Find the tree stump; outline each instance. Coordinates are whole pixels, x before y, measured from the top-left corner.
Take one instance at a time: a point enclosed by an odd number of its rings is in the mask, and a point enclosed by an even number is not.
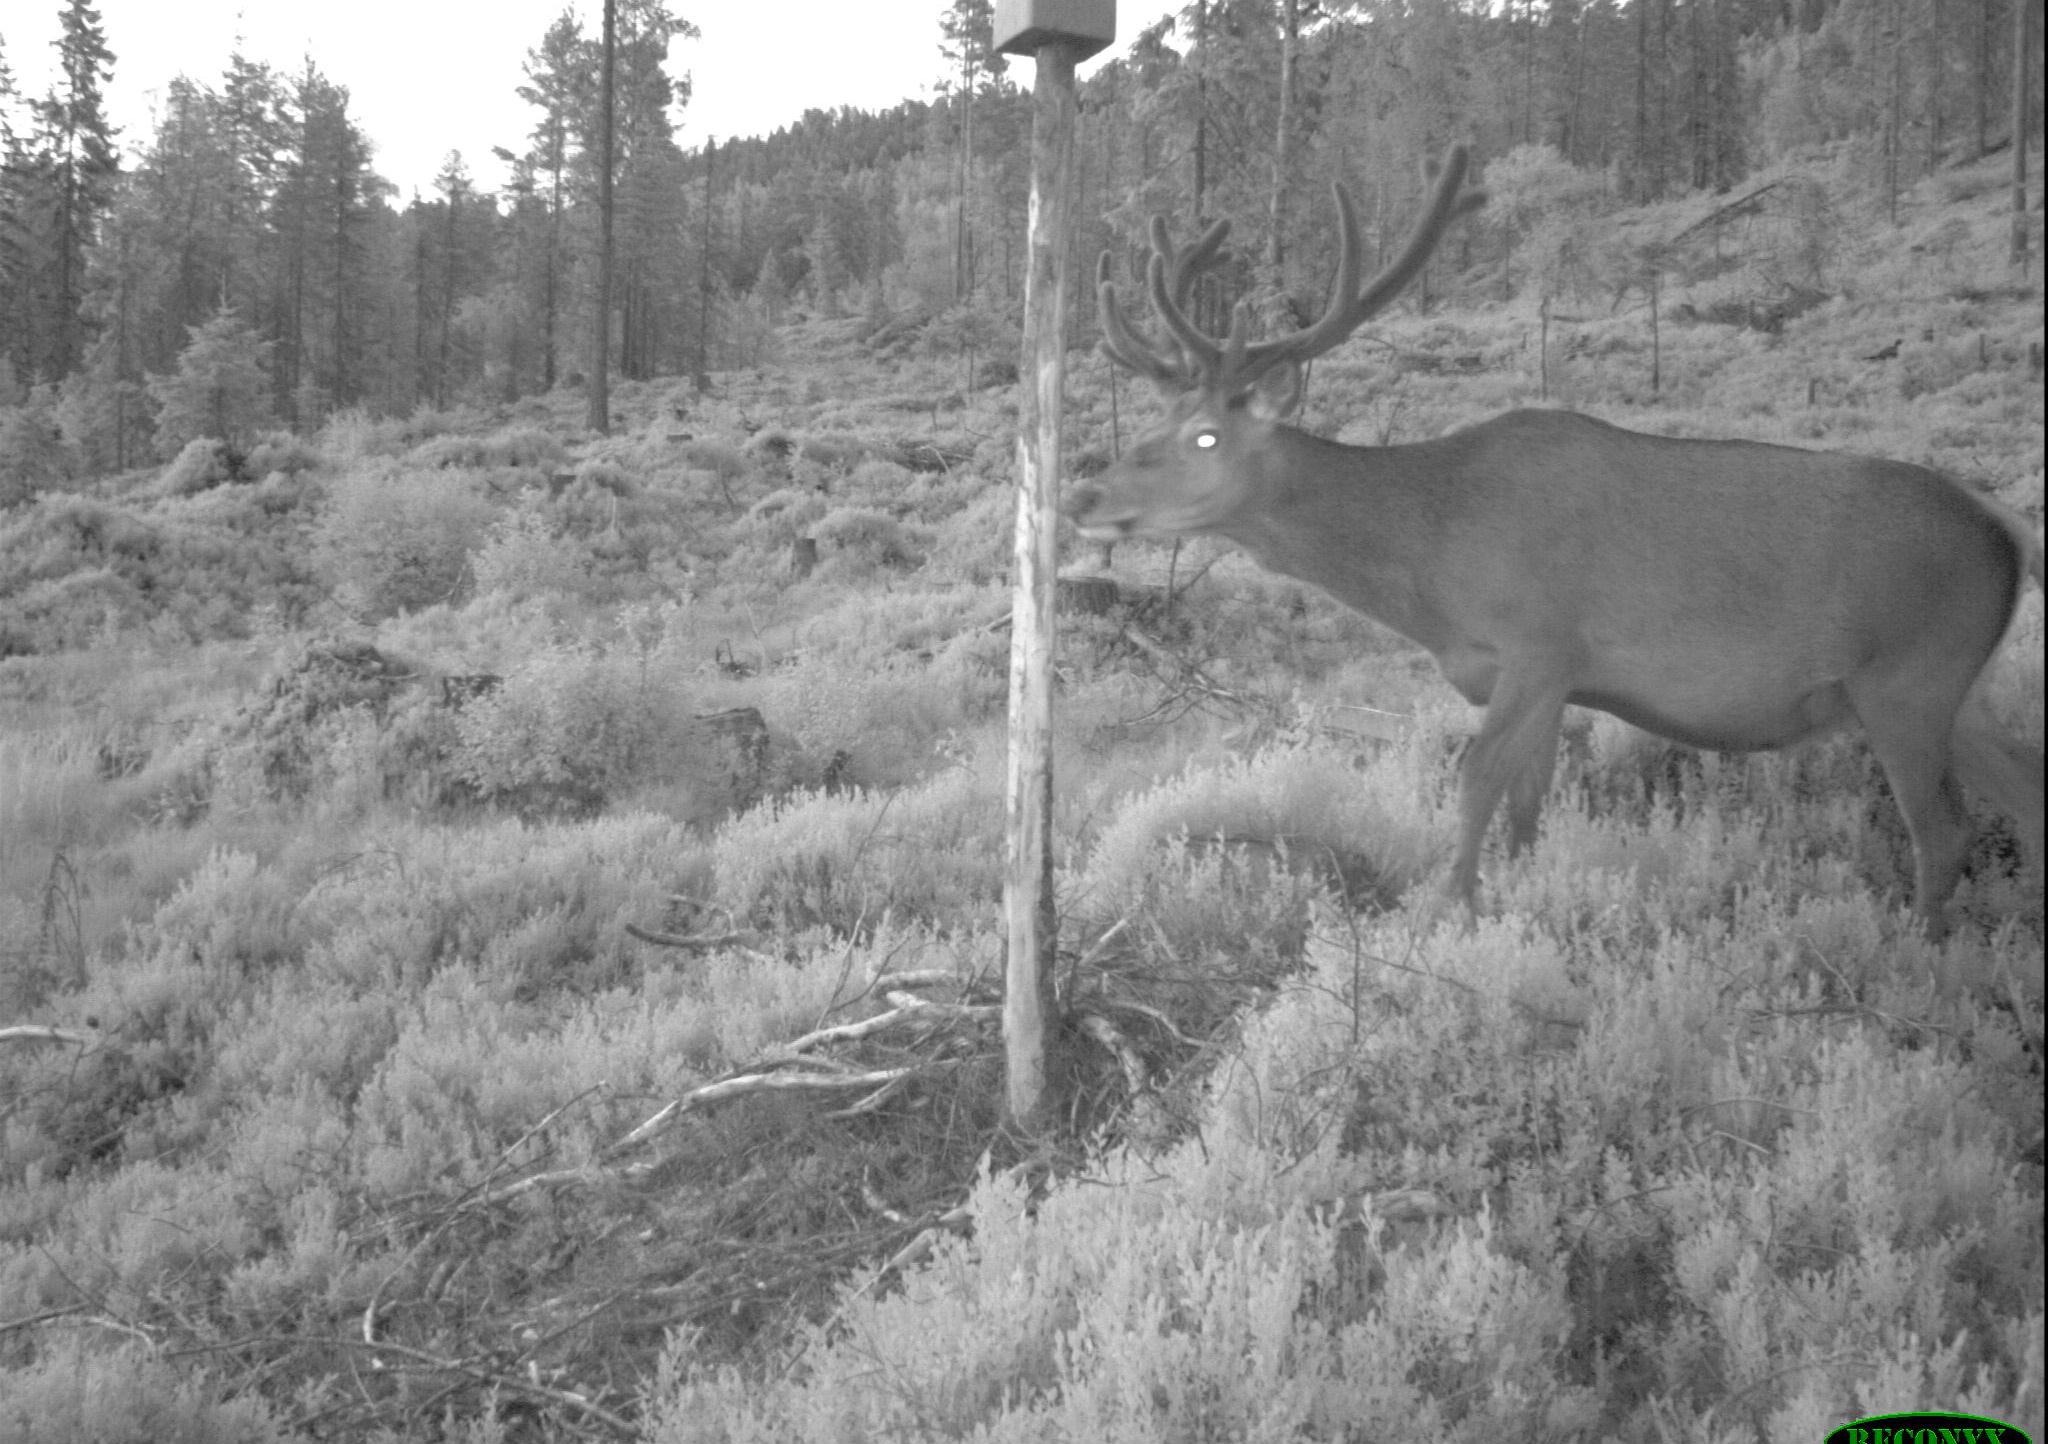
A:
[[[502,685],[502,677],[496,673],[449,674],[440,679],[440,699],[442,707],[457,711],[472,701],[496,692]]]
[[[1059,612],[1099,616],[1108,614],[1120,601],[1120,589],[1114,578],[1097,575],[1070,575],[1057,578],[1055,586],[1055,605]]]
[[[694,717],[695,729],[705,741],[715,780],[728,791],[733,807],[746,807],[758,799],[766,787],[771,744],[768,728],[758,708],[742,707]]]

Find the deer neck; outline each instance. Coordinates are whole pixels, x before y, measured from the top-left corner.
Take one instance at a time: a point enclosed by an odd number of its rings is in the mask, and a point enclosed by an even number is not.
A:
[[[1430,647],[1448,626],[1436,599],[1432,566],[1450,498],[1437,442],[1385,447],[1355,446],[1319,438],[1291,426],[1275,425],[1268,444],[1248,463],[1252,476],[1245,503],[1219,530],[1268,569],[1317,586],[1342,602]]]

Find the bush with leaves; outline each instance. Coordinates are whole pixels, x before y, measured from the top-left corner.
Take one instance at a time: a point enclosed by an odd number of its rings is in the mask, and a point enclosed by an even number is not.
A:
[[[506,427],[481,438],[459,433],[437,437],[416,446],[406,460],[410,466],[425,469],[448,468],[484,468],[548,470],[561,466],[566,461],[567,451],[559,438],[538,426]]]
[[[686,774],[691,735],[687,699],[672,667],[652,665],[649,659],[580,644],[546,647],[510,669],[498,688],[469,702],[456,716],[456,771],[479,797],[536,812],[589,813],[632,785]]]
[[[280,475],[258,485],[223,488],[143,505],[54,493],[0,521],[0,621],[16,651],[48,651],[81,646],[103,635],[145,625],[161,637],[196,639],[246,636],[263,607],[288,623],[302,618],[319,598],[305,563],[301,515],[312,488]]]
[[[152,489],[157,494],[167,496],[190,495],[227,482],[244,480],[238,457],[226,443],[215,437],[200,436],[192,438],[165,468]]]
[[[861,507],[840,507],[818,520],[814,532],[821,545],[830,549],[823,571],[844,581],[870,576],[877,568],[902,571],[913,570],[922,565],[933,534],[926,528],[907,525],[884,513]]]
[[[337,600],[352,613],[365,618],[382,617],[458,597],[470,582],[469,556],[485,533],[492,511],[461,478],[434,471],[374,467],[353,471],[329,483],[328,501],[315,530],[315,562],[334,587]]]
[[[574,537],[562,534],[545,505],[533,500],[501,515],[491,526],[486,539],[471,561],[478,594],[500,594],[513,601],[577,594],[590,575],[590,560],[586,548]]]
[[[243,472],[249,480],[260,480],[277,473],[292,476],[321,467],[326,461],[320,448],[288,432],[274,431],[261,435],[249,447],[243,459]]]

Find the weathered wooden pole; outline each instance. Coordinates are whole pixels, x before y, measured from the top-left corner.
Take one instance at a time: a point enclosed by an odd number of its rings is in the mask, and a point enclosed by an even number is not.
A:
[[[1114,0],[998,0],[993,31],[996,49],[1036,54],[1028,254],[1022,350],[1006,804],[1006,1109],[1011,1125],[1026,1134],[1042,1132],[1058,1111],[1050,1089],[1059,1034],[1054,981],[1056,925],[1052,883],[1052,707],[1058,500],[1063,427],[1064,331],[1068,286],[1070,167],[1076,111],[1075,66],[1108,43],[1114,32]]]

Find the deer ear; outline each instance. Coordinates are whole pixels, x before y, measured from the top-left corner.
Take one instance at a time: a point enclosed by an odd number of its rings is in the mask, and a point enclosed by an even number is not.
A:
[[[1265,421],[1275,421],[1283,419],[1292,413],[1301,401],[1304,378],[1303,368],[1299,363],[1288,361],[1276,366],[1257,381],[1246,400],[1247,409],[1254,416]]]

